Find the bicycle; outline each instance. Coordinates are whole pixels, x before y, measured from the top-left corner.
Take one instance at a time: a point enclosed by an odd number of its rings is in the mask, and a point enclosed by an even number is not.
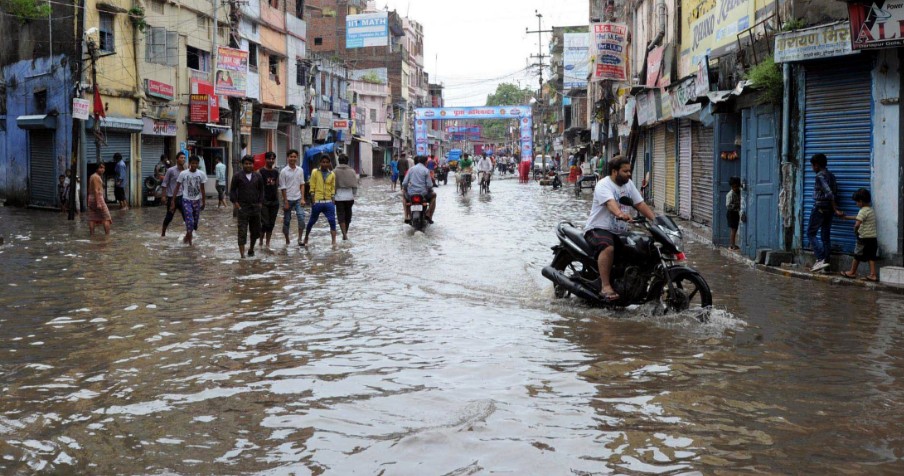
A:
[[[486,172],[479,172],[480,194],[489,193],[489,174]]]
[[[462,195],[464,196],[471,187],[471,174],[462,174],[461,180],[459,182],[459,188]]]

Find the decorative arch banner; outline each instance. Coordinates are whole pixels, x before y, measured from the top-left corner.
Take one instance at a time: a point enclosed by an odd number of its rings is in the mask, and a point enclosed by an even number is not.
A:
[[[533,158],[532,129],[533,130],[531,107],[527,106],[486,106],[482,107],[456,107],[434,108],[415,108],[415,146],[417,155],[428,155],[428,122],[435,120],[469,120],[492,119],[517,119],[519,122],[521,162],[532,162]]]

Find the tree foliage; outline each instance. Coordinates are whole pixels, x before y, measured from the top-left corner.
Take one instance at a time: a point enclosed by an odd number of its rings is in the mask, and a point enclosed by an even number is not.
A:
[[[0,9],[19,18],[20,23],[26,23],[30,21],[49,17],[51,13],[51,8],[50,3],[38,0],[0,0]]]
[[[500,83],[495,92],[487,96],[486,106],[504,106],[527,105],[534,92],[528,88],[520,88],[518,85],[510,83]],[[483,137],[493,140],[501,140],[509,137],[508,130],[511,120],[497,119],[499,120],[488,120],[482,121],[483,131]]]

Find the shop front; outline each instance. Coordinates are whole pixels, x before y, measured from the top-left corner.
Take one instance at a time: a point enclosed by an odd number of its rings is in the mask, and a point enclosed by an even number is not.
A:
[[[59,201],[57,195],[58,173],[56,161],[55,134],[57,126],[57,117],[48,115],[17,116],[17,127],[28,131],[28,205],[32,207],[59,207]]]
[[[125,185],[127,198],[131,204],[139,204],[141,187],[138,178],[140,171],[137,169],[133,146],[138,136],[144,129],[144,123],[141,119],[109,116],[100,118],[99,139],[99,150],[100,162],[104,163],[106,167],[105,181],[106,187],[105,199],[109,202],[115,202],[114,188],[115,178],[115,162],[113,157],[117,153],[121,154],[127,165],[129,179]],[[87,172],[89,177],[97,170],[98,139],[89,132],[85,146],[86,154]],[[94,131],[94,119],[90,117],[85,125],[88,131]]]

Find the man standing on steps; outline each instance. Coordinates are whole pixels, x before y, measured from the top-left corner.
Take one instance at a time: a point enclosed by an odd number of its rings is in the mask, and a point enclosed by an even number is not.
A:
[[[304,207],[305,203],[304,192],[304,172],[302,168],[297,165],[299,154],[298,150],[290,149],[287,154],[287,159],[288,165],[280,171],[279,180],[279,188],[281,192],[284,205],[283,232],[286,242],[287,247],[290,242],[290,236],[289,232],[291,221],[291,213],[295,212],[298,223],[298,245],[303,246],[302,242],[304,229]]]
[[[253,170],[254,157],[250,155],[245,155],[242,160],[242,170],[235,174],[232,179],[230,189],[230,200],[237,212],[238,224],[238,244],[241,257],[245,258],[245,247],[248,231],[250,226],[250,245],[248,251],[248,257],[254,256],[254,246],[260,236],[261,220],[261,212],[264,195],[264,183],[261,175]]]
[[[813,273],[830,267],[829,258],[831,250],[831,231],[833,215],[844,216],[843,212],[839,209],[836,202],[837,186],[835,176],[827,169],[827,157],[820,152],[812,156],[810,160],[812,169],[816,174],[814,186],[814,205],[809,220],[807,232],[808,240],[814,252],[817,261],[811,269]],[[818,233],[821,240],[816,240]]]

